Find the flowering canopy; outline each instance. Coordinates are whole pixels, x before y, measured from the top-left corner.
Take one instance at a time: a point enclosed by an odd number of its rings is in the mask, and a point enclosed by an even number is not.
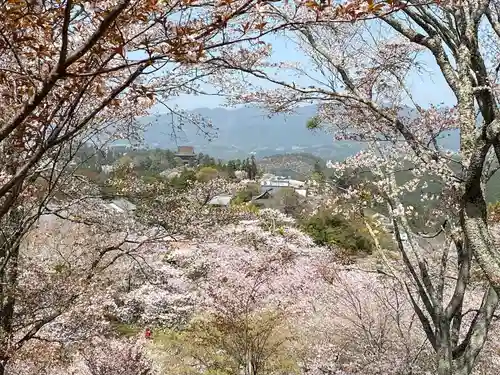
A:
[[[291,39],[310,58],[307,63],[274,61],[264,54],[254,54],[251,66],[225,62],[226,67],[267,81],[268,91],[259,85],[259,81],[249,82],[231,99],[237,102],[259,103],[274,111],[288,111],[303,103],[318,103],[318,113],[311,126],[332,127],[336,139],[362,142],[366,149],[344,162],[330,164],[339,173],[369,173],[369,177],[350,187],[335,187],[330,202],[333,208],[350,207],[365,215],[367,208],[381,210],[388,215],[405,266],[403,274],[391,271],[414,296],[412,302],[430,342],[436,351],[439,374],[470,373],[487,336],[479,331],[488,326],[497,307],[500,288],[500,256],[489,226],[484,192],[488,181],[498,168],[500,129],[498,125],[498,53],[500,39],[497,2],[453,1],[430,3],[407,0],[397,13],[378,13],[367,20],[341,24],[326,11],[313,25],[305,15],[290,9],[267,6],[266,11],[270,19],[295,25]],[[429,107],[416,97],[412,77],[425,73],[425,56],[431,58],[455,99],[455,105],[447,108],[437,103]],[[474,324],[468,328],[462,323],[463,301],[470,288],[469,275],[476,260],[493,287],[486,288]],[[459,133],[460,145],[458,155],[443,148],[442,137]],[[431,250],[441,256],[432,264],[427,256]],[[453,272],[456,282],[447,283],[448,272]],[[419,197],[417,203],[407,201],[411,195]],[[432,237],[435,241],[426,243],[425,237]],[[447,288],[452,294],[445,298]],[[458,337],[465,337],[461,345]],[[346,199],[350,205],[341,204]]]

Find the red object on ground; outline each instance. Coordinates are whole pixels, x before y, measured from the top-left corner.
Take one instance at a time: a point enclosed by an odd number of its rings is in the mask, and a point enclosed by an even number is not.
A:
[[[145,332],[145,336],[147,339],[151,339],[152,332],[151,331],[148,327]]]

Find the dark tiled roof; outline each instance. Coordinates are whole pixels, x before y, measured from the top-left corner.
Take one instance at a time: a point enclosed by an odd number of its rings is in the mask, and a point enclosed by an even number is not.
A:
[[[260,194],[259,195],[252,198],[254,200],[262,199],[263,198],[271,192],[272,188],[270,188],[264,191]]]

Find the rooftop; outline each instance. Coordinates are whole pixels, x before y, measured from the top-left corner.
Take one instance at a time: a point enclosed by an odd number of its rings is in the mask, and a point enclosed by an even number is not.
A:
[[[196,156],[195,152],[194,151],[194,147],[190,146],[178,146],[178,149],[176,155],[181,156]]]
[[[134,211],[136,209],[136,205],[127,200],[123,198],[115,198],[117,199],[113,199],[110,203],[104,204],[104,206],[117,212],[121,213]]]
[[[227,206],[229,205],[232,198],[232,195],[226,194],[222,194],[214,197],[208,202],[209,205],[222,206]]]

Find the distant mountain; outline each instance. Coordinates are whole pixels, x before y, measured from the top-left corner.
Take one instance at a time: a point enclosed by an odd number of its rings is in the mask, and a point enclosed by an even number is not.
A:
[[[316,106],[300,107],[295,114],[280,114],[269,117],[265,111],[258,108],[243,108],[231,110],[220,108],[211,109],[207,108],[195,109],[193,113],[210,120],[217,131],[213,132],[210,140],[192,124],[184,123],[178,118],[173,118],[170,114],[150,116],[139,120],[149,125],[145,133],[145,141],[150,147],[169,148],[175,148],[179,145],[189,145],[194,146],[196,152],[206,153],[222,159],[242,158],[254,153],[259,158],[278,154],[293,153],[309,153],[325,159],[341,160],[361,150],[363,146],[358,142],[334,141],[333,136],[322,130],[311,131],[306,128],[307,121],[317,113]],[[444,146],[450,148],[455,148],[456,136],[452,136],[442,141]]]

